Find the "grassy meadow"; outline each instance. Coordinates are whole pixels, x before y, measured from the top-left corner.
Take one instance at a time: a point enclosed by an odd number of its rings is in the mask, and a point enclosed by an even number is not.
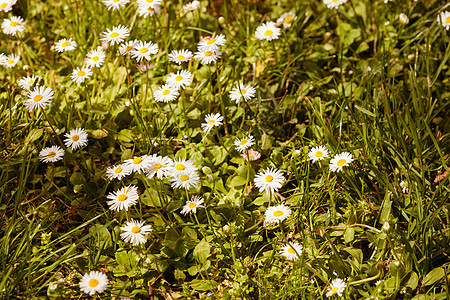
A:
[[[179,0],[1,0],[0,65],[0,299],[450,299],[449,129],[450,91],[450,2],[439,0],[265,0],[203,0],[190,2]]]

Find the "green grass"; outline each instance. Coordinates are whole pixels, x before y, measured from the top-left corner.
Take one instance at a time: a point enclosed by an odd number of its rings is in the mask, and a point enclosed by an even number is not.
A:
[[[449,34],[436,20],[439,13],[450,9],[440,1],[350,1],[336,10],[327,8],[321,1],[202,1],[199,10],[183,13],[181,1],[164,1],[161,14],[145,18],[137,16],[135,0],[118,11],[108,11],[101,1],[18,1],[10,13],[0,12],[4,18],[14,15],[24,17],[27,29],[15,37],[1,33],[0,53],[21,55],[17,67],[0,69],[0,198],[0,297],[6,299],[60,299],[88,297],[78,287],[82,275],[96,269],[108,275],[108,289],[96,298],[128,297],[136,299],[200,298],[227,299],[325,299],[332,279],[341,278],[347,283],[343,299],[450,299],[449,284],[450,275],[449,182]],[[188,191],[172,188],[169,180],[149,179],[137,173],[111,182],[105,175],[106,168],[138,155],[151,154],[192,160],[199,168],[200,186]],[[155,42],[160,51],[148,62],[155,65],[146,72],[139,71],[133,59],[119,55],[116,45],[106,49],[106,63],[81,85],[69,79],[74,67],[81,66],[87,53],[101,44],[100,33],[121,23],[132,29],[129,38]],[[227,40],[221,59],[216,64],[202,65],[195,61],[179,66],[167,60],[172,49],[196,51],[201,36],[224,34]],[[33,74],[43,76],[42,84],[56,91],[50,108],[28,112],[22,103],[28,92],[18,87],[19,78]],[[47,164],[39,161],[39,150],[62,142],[64,134],[76,127],[84,127],[90,136],[88,146],[76,151],[67,150],[63,160]],[[169,73],[189,68],[194,80],[173,103],[156,103],[152,93],[161,86]],[[105,196],[128,184],[138,185],[140,200],[128,213],[109,211]],[[291,28],[283,29],[280,38],[269,43],[255,39],[256,28],[290,10],[298,16]],[[347,150],[355,160],[340,173],[329,172],[329,159],[315,163],[308,160],[309,149],[324,144],[332,156]],[[129,218],[141,219],[154,228],[145,245],[133,246],[120,239],[121,228]],[[269,166],[283,171],[286,178],[281,189],[270,197],[254,187],[254,176]],[[234,148],[234,139],[253,134],[261,159],[247,163]],[[264,214],[268,206],[282,203],[292,208],[292,216],[276,226],[263,227]],[[236,104],[227,94],[238,83],[250,84],[258,90],[254,99]],[[224,124],[204,138],[200,125],[208,113],[222,113]],[[282,246],[296,241],[304,247],[302,256],[290,262],[278,253]],[[201,195],[206,207],[186,216],[179,213],[189,196]],[[71,37],[78,43],[76,50],[60,54],[51,48],[58,39]],[[400,12],[410,17],[407,25],[398,20]],[[410,192],[402,193],[401,181],[406,183]],[[388,221],[389,231],[381,228]]]

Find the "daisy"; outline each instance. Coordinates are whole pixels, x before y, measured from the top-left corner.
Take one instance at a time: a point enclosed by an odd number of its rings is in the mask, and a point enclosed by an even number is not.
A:
[[[255,35],[259,40],[264,40],[271,41],[278,38],[280,34],[281,30],[280,29],[276,27],[274,22],[268,22],[263,24],[256,28]]]
[[[255,186],[260,189],[259,190],[260,192],[264,191],[267,193],[272,193],[277,192],[280,187],[281,189],[282,183],[285,179],[285,178],[282,171],[276,169],[270,168],[269,168],[259,173],[255,176],[254,182],[255,180]]]
[[[193,55],[191,51],[184,49],[182,50],[172,50],[170,54],[169,55],[169,60],[178,64],[181,65],[182,62],[186,62],[192,59]]]
[[[116,179],[120,180],[124,177],[131,174],[132,172],[132,170],[128,168],[123,164],[119,164],[119,165],[114,166],[107,169],[106,171],[106,175],[109,180]]]
[[[120,211],[124,209],[127,211],[129,207],[136,204],[139,198],[138,192],[137,191],[137,187],[133,185],[128,185],[130,186],[124,187],[113,193],[108,193],[110,194],[106,197],[112,201],[106,201],[111,210]]]
[[[131,0],[104,0],[103,2],[109,11],[110,10],[119,10],[119,8],[125,6]]]
[[[141,245],[139,244],[143,244],[147,241],[145,236],[149,234],[152,230],[152,226],[150,225],[145,225],[144,221],[138,221],[131,219],[131,221],[126,222],[125,226],[120,228],[120,229],[124,231],[124,232],[120,234],[120,236],[125,242],[129,242],[134,246]]]
[[[24,77],[19,80],[19,86],[23,89],[29,89],[36,83],[42,79],[42,77],[38,75],[33,75],[25,77]]]
[[[51,103],[51,101],[54,97],[54,90],[53,92],[51,88],[46,88],[43,86],[37,86],[31,91],[27,94],[28,99],[23,102],[23,103],[29,111],[33,111],[37,108],[41,108],[43,109]]]
[[[343,152],[333,157],[330,162],[330,170],[334,172],[339,172],[341,171],[343,167],[348,165],[353,161],[352,156],[352,154],[348,152]]]
[[[400,184],[401,189],[402,187],[402,191],[404,194],[408,194],[409,192],[408,183],[405,181],[401,181]]]
[[[64,155],[64,150],[59,147],[60,146],[50,146],[52,147],[47,147],[41,150],[39,154],[39,159],[43,162],[47,163],[51,162],[55,162],[62,159]]]
[[[119,47],[119,51],[121,55],[131,55],[131,49],[132,51],[134,47],[139,41],[135,39],[136,40],[130,41],[129,41],[122,43]]]
[[[105,291],[107,287],[108,283],[108,281],[107,277],[104,273],[97,271],[92,271],[89,273],[85,273],[82,278],[79,284],[80,288],[81,291],[88,294],[92,296],[96,293],[101,293]]]
[[[153,96],[157,102],[170,102],[174,100],[178,97],[179,93],[175,88],[167,84],[166,84],[157,89],[153,94]]]
[[[251,161],[258,160],[261,156],[261,155],[258,151],[251,149],[250,149],[246,152],[244,152],[240,155],[247,161]]]
[[[273,223],[277,224],[282,221],[288,218],[291,214],[291,209],[288,207],[282,204],[280,204],[280,205],[268,207],[265,213],[265,222],[269,223]]]
[[[196,171],[185,171],[187,170],[179,172],[170,179],[173,188],[179,189],[183,188],[189,190],[190,187],[197,187],[199,182],[199,177]]]
[[[204,52],[205,51],[209,51],[213,52],[218,50],[220,46],[224,46],[226,42],[225,36],[222,34],[219,35],[214,37],[206,37],[199,42],[201,43],[198,44],[200,51]]]
[[[138,70],[142,72],[147,72],[145,71],[149,70],[154,67],[154,64],[148,64],[150,63],[145,64],[141,63],[136,66]]]
[[[198,9],[199,5],[200,7],[200,2],[198,0],[194,0],[194,1],[188,3],[182,7],[183,12],[193,11],[194,10]]]
[[[90,68],[95,67],[99,67],[104,63],[106,56],[104,51],[102,50],[92,50],[87,54],[87,58],[85,61],[86,65]]]
[[[440,13],[437,18],[438,23],[443,26],[446,30],[450,29],[450,11],[445,11]]]
[[[151,42],[144,42],[140,41],[134,46],[134,50],[131,50],[131,56],[136,59],[138,63],[145,58],[146,60],[150,60],[151,58],[150,54],[157,54],[158,52],[158,46],[150,41]]]
[[[188,200],[185,205],[184,205],[182,210],[181,213],[182,214],[186,215],[188,213],[196,213],[197,208],[203,207],[204,198],[200,197],[195,195],[190,199],[192,200]]]
[[[19,56],[14,54],[9,54],[11,55],[6,56],[3,61],[3,66],[8,68],[12,68],[17,65],[18,61],[19,63],[20,58]]]
[[[11,10],[13,5],[18,1],[16,0],[1,0],[0,3],[0,11],[2,11],[7,12]]]
[[[138,5],[139,7],[143,7],[147,8],[148,7],[152,7],[159,6],[161,4],[162,0],[137,0]]]
[[[337,8],[342,4],[346,3],[348,1],[346,0],[323,0],[324,4],[326,4],[329,9]]]
[[[70,76],[73,81],[77,83],[83,83],[85,79],[89,78],[93,73],[92,72],[91,68],[82,66],[84,67],[77,67],[77,68],[73,70],[72,75]]]
[[[206,123],[202,123],[201,126],[202,130],[207,134],[209,133],[212,128],[216,126],[217,127],[222,125],[223,117],[220,113],[216,113],[218,114],[210,114],[206,115],[205,120]]]
[[[6,56],[2,53],[0,53],[0,65],[4,65],[6,61]]]
[[[111,45],[118,44],[122,43],[129,35],[130,30],[125,26],[121,25],[117,26],[115,26],[111,29],[108,29],[100,35],[101,39],[102,42],[111,43]]]
[[[241,139],[237,138],[236,139],[234,142],[234,145],[237,146],[236,149],[237,151],[242,152],[251,147],[251,146],[255,144],[255,140],[253,136],[251,135],[249,135]]]
[[[255,88],[249,85],[245,85],[241,83],[240,83],[230,91],[229,95],[230,99],[235,101],[237,104],[240,100],[245,99],[243,100],[247,101],[251,99],[254,98],[256,92]]]
[[[19,32],[21,32],[26,29],[25,28],[24,24],[25,24],[24,20],[20,17],[13,16],[9,19],[4,19],[2,24],[1,27],[4,33],[7,34],[14,35]]]
[[[65,134],[66,139],[64,140],[66,147],[69,147],[74,151],[79,148],[85,147],[87,145],[88,141],[88,135],[84,129],[82,128],[75,128],[70,131],[70,132]]]
[[[321,160],[322,160],[327,157],[329,157],[328,151],[326,147],[324,146],[319,146],[311,149],[308,154],[310,160],[311,160],[314,162]]]
[[[199,49],[200,51],[195,53],[194,57],[195,59],[200,61],[200,63],[205,65],[206,64],[214,63],[220,58],[221,54],[222,54],[220,50],[209,50]]]
[[[289,13],[283,13],[277,21],[276,23],[280,25],[282,24],[284,28],[287,28],[291,27],[292,23],[297,19],[296,15],[292,12],[287,12]]]
[[[287,260],[295,260],[299,258],[302,254],[302,245],[299,244],[295,242],[294,243],[290,243],[282,247],[280,254],[286,257]]]
[[[157,178],[162,179],[168,175],[172,167],[172,161],[170,158],[166,157],[157,156],[156,158],[152,160],[152,167],[146,172],[146,176],[151,179],[152,178],[153,178],[156,174]]]
[[[188,172],[193,172],[197,171],[197,167],[191,161],[182,159],[177,159],[172,162],[171,170],[170,168],[169,172],[169,176],[177,176],[179,173],[187,171]]]
[[[130,169],[133,171],[131,172],[136,172],[139,174],[142,172],[146,172],[151,166],[151,160],[150,160],[148,155],[144,155],[142,156],[137,156],[132,159],[128,159],[124,161],[125,166]]]
[[[156,5],[152,7],[150,6],[147,7],[143,6],[139,6],[137,12],[140,15],[138,16],[142,16],[145,18],[148,16],[152,17],[155,13],[159,14],[161,11],[161,9],[159,5]]]
[[[326,294],[327,297],[330,297],[336,294],[338,294],[339,297],[342,297],[342,293],[343,293],[347,285],[345,283],[342,279],[336,278],[338,279],[333,279],[330,285],[329,290]]]
[[[54,46],[56,51],[61,52],[67,51],[71,51],[75,49],[77,45],[77,43],[70,38],[68,40],[66,39],[62,39],[56,42]]]
[[[192,80],[192,73],[187,70],[181,70],[176,73],[172,73],[167,77],[166,82],[168,84],[174,88],[176,89],[183,88],[190,85]]]

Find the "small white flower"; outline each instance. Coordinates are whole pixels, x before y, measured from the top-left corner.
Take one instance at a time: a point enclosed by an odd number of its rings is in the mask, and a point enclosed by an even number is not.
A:
[[[198,0],[194,0],[194,1],[188,3],[182,7],[183,12],[193,11],[194,10],[198,9],[199,5],[200,7],[200,2]]]
[[[23,103],[27,109],[28,111],[32,111],[36,109],[37,108],[42,108],[42,109],[49,105],[54,97],[54,90],[53,92],[51,88],[46,88],[43,86],[37,86],[31,91],[27,94],[28,99],[26,99]]]
[[[169,175],[172,168],[172,163],[173,163],[171,159],[167,157],[156,156],[151,162],[152,165],[146,173],[146,176],[151,179],[152,178],[156,175],[158,179],[163,179],[163,177],[167,177]]]
[[[402,191],[404,194],[408,194],[409,192],[408,183],[405,181],[401,181],[400,184],[401,189],[402,187]]]
[[[281,32],[281,30],[280,29],[276,27],[274,22],[268,22],[263,24],[256,28],[255,35],[259,40],[264,40],[271,41],[275,39],[278,39]]]
[[[70,51],[74,50],[77,46],[77,43],[70,38],[68,39],[62,39],[56,42],[54,46],[55,50],[59,52]]]
[[[195,53],[194,56],[195,59],[200,61],[200,63],[205,65],[206,64],[214,63],[219,59],[221,55],[221,51],[217,49],[218,50],[213,51],[209,50],[201,50]]]
[[[147,8],[148,7],[152,7],[159,6],[161,4],[162,0],[137,0],[138,5],[139,7],[143,7]]]
[[[41,150],[39,154],[40,158],[41,161],[47,163],[51,162],[55,162],[62,159],[64,155],[64,150],[62,149],[58,146],[50,146],[52,147],[48,147]]]
[[[70,131],[70,132],[65,134],[66,139],[64,140],[66,147],[69,147],[74,151],[79,148],[81,148],[87,145],[88,141],[88,135],[84,129],[82,128],[75,128]]]
[[[24,77],[19,80],[19,86],[24,89],[29,89],[37,82],[43,79],[42,78],[42,77],[38,75],[32,75],[30,76]]]
[[[92,296],[96,293],[101,293],[105,291],[107,287],[108,283],[108,281],[107,277],[104,273],[97,271],[92,271],[89,273],[85,273],[82,278],[79,284],[80,290],[83,292],[88,294]]]
[[[310,160],[311,160],[314,162],[321,160],[322,160],[327,157],[329,157],[328,151],[326,147],[324,146],[319,146],[311,149],[308,154]]]
[[[167,77],[166,82],[168,84],[174,88],[176,89],[183,88],[190,85],[192,80],[192,73],[187,70],[181,70],[176,73],[172,73]]]
[[[235,147],[236,145],[236,150],[240,152],[243,152],[250,147],[255,144],[255,140],[253,136],[251,135],[249,135],[241,139],[237,138],[236,139],[234,142]]]
[[[158,52],[158,46],[150,41],[151,42],[146,42],[140,41],[134,46],[134,50],[131,50],[131,56],[136,59],[138,63],[143,59],[150,60],[152,54],[157,54]]]
[[[202,123],[201,126],[203,131],[207,134],[208,134],[213,127],[222,125],[223,118],[220,113],[216,113],[218,114],[210,114],[206,115],[205,120],[206,123]]]
[[[192,161],[183,159],[175,159],[172,163],[172,165],[169,171],[169,176],[173,176],[174,177],[178,175],[179,173],[187,171],[188,172],[196,172],[197,168]]]
[[[104,0],[103,2],[109,11],[110,10],[119,10],[119,8],[125,6],[128,2],[129,4],[130,0]]]
[[[128,168],[123,164],[119,164],[119,165],[114,166],[107,169],[106,172],[107,177],[109,180],[116,179],[120,180],[124,177],[131,174],[132,172],[132,170]]]
[[[346,3],[349,0],[323,0],[324,4],[326,4],[329,9],[336,9],[342,4]]]
[[[179,93],[175,88],[167,84],[165,84],[156,90],[153,94],[153,96],[157,102],[166,102],[164,103],[170,102],[174,100],[178,97]]]
[[[140,41],[135,39],[136,40],[130,41],[129,41],[122,43],[119,47],[119,51],[121,55],[131,55],[131,51],[135,48],[133,47]]]
[[[181,65],[182,62],[187,62],[192,59],[193,55],[191,51],[184,49],[182,50],[172,50],[170,54],[169,55],[169,60],[178,64]]]
[[[326,294],[327,297],[330,297],[336,294],[338,294],[339,297],[342,297],[342,293],[343,293],[347,285],[345,283],[342,279],[336,278],[338,279],[333,279],[330,285],[329,290]]]
[[[288,12],[282,14],[278,20],[277,18],[277,24],[282,24],[284,28],[288,28],[291,27],[292,23],[297,19],[296,15],[292,12]]]
[[[277,192],[279,188],[281,188],[282,184],[285,179],[285,178],[282,171],[273,168],[269,168],[259,173],[255,176],[254,183],[255,181],[255,186],[260,189],[259,190],[260,192],[265,191],[267,194]]]
[[[195,195],[190,199],[192,200],[188,200],[185,205],[184,205],[182,210],[181,213],[185,215],[189,213],[196,213],[197,208],[204,207],[202,204],[203,204],[204,200],[203,198]]]
[[[2,11],[7,12],[11,10],[13,5],[18,1],[16,0],[1,0],[0,3],[0,11]]]
[[[143,6],[139,6],[137,12],[142,18],[142,15],[145,19],[148,16],[153,16],[156,12],[157,14],[161,12],[161,9],[159,5],[155,5],[153,6],[149,6],[147,7]]]
[[[5,34],[9,34],[13,36],[17,33],[25,30],[24,21],[21,17],[12,16],[10,19],[4,19],[1,26],[2,29]]]
[[[295,242],[291,243],[290,243],[282,247],[280,254],[286,257],[287,260],[295,260],[301,257],[302,253],[302,245],[299,244]]]
[[[77,67],[77,68],[73,70],[71,77],[72,80],[77,83],[82,83],[93,74],[91,68],[82,66],[84,67]]]
[[[265,213],[265,222],[269,223],[273,223],[277,224],[288,218],[291,214],[292,212],[290,208],[282,204],[280,204],[280,205],[268,207]]]
[[[258,152],[258,151],[251,149],[250,149],[246,152],[244,152],[240,155],[247,161],[252,161],[257,160],[261,157],[261,153]]]
[[[129,207],[136,204],[139,198],[138,192],[137,191],[137,187],[133,185],[128,185],[130,186],[124,187],[113,193],[108,193],[107,199],[111,200],[106,202],[111,210],[120,211],[124,209],[128,211]]]
[[[152,230],[152,226],[150,225],[143,225],[146,224],[142,221],[138,221],[131,219],[131,221],[126,222],[125,226],[120,228],[120,229],[124,231],[120,236],[125,242],[128,242],[135,246],[146,243],[147,238],[146,240],[146,235],[148,235]]]
[[[19,55],[11,54],[3,58],[3,63],[2,65],[7,68],[12,68],[16,66],[20,59]]]
[[[106,43],[111,43],[111,45],[118,44],[122,43],[129,35],[130,31],[126,26],[120,25],[119,26],[115,26],[111,29],[108,29],[100,35],[100,40]]]
[[[170,179],[173,188],[178,189],[179,189],[183,188],[189,190],[190,187],[197,187],[199,182],[199,177],[197,173],[197,171],[183,171],[179,172]]]
[[[124,165],[128,168],[133,172],[137,172],[139,174],[142,172],[147,172],[151,167],[151,161],[149,156],[148,155],[145,155],[141,156],[137,156],[132,159],[128,159],[124,161]]]
[[[333,157],[333,159],[331,159],[330,164],[329,166],[331,171],[336,172],[340,172],[344,166],[348,166],[353,160],[352,158],[352,154],[348,152],[343,152]]]
[[[198,45],[200,52],[211,51],[209,52],[214,52],[218,50],[220,46],[224,46],[226,42],[225,36],[222,34],[219,35],[214,37],[206,37],[200,41]]]
[[[86,65],[90,68],[95,67],[100,67],[104,62],[106,58],[105,52],[102,50],[92,50],[87,54],[87,58],[85,61]]]
[[[384,231],[388,231],[390,229],[390,225],[389,222],[386,221],[386,223],[385,221],[382,227],[382,228]]]
[[[407,15],[403,13],[400,13],[399,18],[402,23],[407,24],[409,23],[409,19]]]
[[[446,12],[441,12],[437,17],[437,22],[441,25],[447,30],[449,30],[450,28],[450,11],[444,11]]]
[[[235,101],[237,103],[243,99],[243,100],[247,101],[253,98],[255,98],[254,97],[256,93],[256,89],[253,87],[249,85],[245,85],[241,83],[240,83],[230,91],[229,95],[230,99]]]

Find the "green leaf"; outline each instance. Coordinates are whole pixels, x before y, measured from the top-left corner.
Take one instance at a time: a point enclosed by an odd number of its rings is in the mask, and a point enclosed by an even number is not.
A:
[[[354,235],[355,231],[354,228],[350,227],[347,227],[344,232],[344,240],[347,244],[348,243],[354,240]]]
[[[424,286],[431,285],[440,280],[445,276],[445,272],[443,268],[441,267],[437,267],[439,268],[436,268],[431,271],[423,278],[422,283]]]
[[[200,264],[204,264],[206,261],[210,253],[210,244],[203,240],[199,243],[198,243],[193,252],[193,256]]]

